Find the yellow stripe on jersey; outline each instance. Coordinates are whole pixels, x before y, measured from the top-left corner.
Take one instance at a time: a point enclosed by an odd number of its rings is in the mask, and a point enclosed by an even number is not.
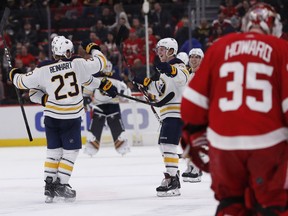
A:
[[[176,106],[168,106],[162,109],[160,109],[160,113],[162,113],[173,110],[176,111],[180,111],[180,105]]]
[[[50,168],[57,169],[58,167],[58,162],[53,163],[51,162],[45,162],[45,165],[44,166],[48,168]]]
[[[164,157],[164,162],[167,163],[178,163],[179,162],[179,158],[172,158]]]
[[[63,107],[55,105],[56,106],[50,105],[49,104],[47,105],[46,106],[47,109],[51,109],[59,111],[72,111],[81,110],[79,109],[83,108],[83,104],[77,105],[79,106],[67,107]]]
[[[104,63],[103,69],[106,68],[107,64],[106,58],[102,55],[98,55],[102,60]]]
[[[66,164],[62,163],[60,163],[59,166],[59,168],[61,168],[72,172],[73,168],[73,166],[70,166]]]

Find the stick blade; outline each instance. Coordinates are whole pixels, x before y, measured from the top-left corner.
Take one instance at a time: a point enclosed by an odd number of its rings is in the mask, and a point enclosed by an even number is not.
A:
[[[162,100],[154,104],[154,106],[158,107],[162,107],[163,106],[173,99],[175,95],[175,93],[174,92],[170,92],[169,94],[165,96]]]

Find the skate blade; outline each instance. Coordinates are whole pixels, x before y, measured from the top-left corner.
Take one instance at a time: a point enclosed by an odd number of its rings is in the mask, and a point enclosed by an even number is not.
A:
[[[186,182],[194,183],[201,182],[201,178],[198,177],[196,178],[183,177],[183,181]]]
[[[47,196],[46,195],[45,203],[52,203],[53,201],[53,197]]]
[[[157,192],[157,196],[160,197],[169,197],[176,196],[180,196],[181,194],[179,190],[180,189],[173,189],[175,190],[171,190],[166,192]]]

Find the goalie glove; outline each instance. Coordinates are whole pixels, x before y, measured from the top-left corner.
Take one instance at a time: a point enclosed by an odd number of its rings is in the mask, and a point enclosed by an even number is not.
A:
[[[160,73],[164,73],[169,77],[175,77],[177,74],[177,70],[174,66],[169,64],[170,63],[165,62],[161,62],[159,63],[155,66],[156,70]]]
[[[185,158],[189,157],[192,162],[200,169],[206,172],[209,172],[209,161],[204,160],[204,157],[208,157],[208,145],[209,143],[206,136],[206,129],[197,132],[191,133],[190,125],[188,124],[182,128],[182,131],[181,144],[183,151],[183,157]]]
[[[99,87],[100,90],[106,92],[108,95],[109,96],[113,98],[117,96],[118,92],[116,87],[113,85],[111,81],[106,78],[108,77],[104,77],[101,81],[101,83]]]

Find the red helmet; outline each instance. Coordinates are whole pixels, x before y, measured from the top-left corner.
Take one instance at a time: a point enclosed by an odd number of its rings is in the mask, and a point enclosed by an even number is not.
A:
[[[249,31],[252,27],[257,26],[258,26],[267,34],[271,34],[280,37],[282,33],[282,25],[280,21],[280,15],[278,14],[277,13],[273,7],[265,3],[259,3],[255,5],[246,13],[246,14],[243,19],[242,24],[242,30],[245,32]]]

